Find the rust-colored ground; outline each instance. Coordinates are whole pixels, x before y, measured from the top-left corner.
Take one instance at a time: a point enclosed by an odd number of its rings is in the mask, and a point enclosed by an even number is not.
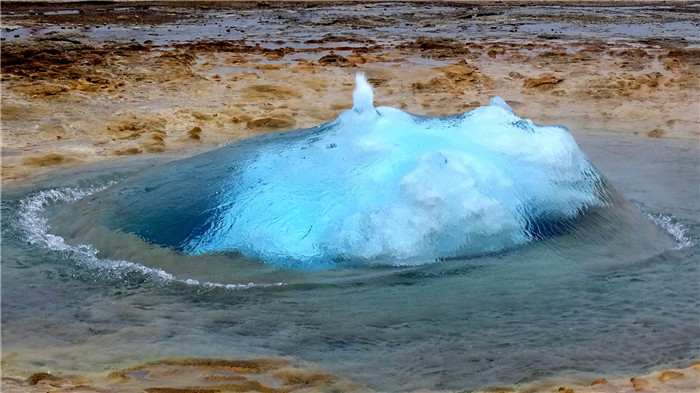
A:
[[[641,137],[698,139],[700,122],[698,114],[700,50],[679,40],[652,37],[634,42],[608,42],[587,37],[566,40],[534,37],[530,40],[447,38],[396,39],[391,43],[377,44],[372,37],[334,34],[336,27],[367,23],[349,18],[313,28],[328,32],[302,46],[288,44],[282,35],[273,49],[244,41],[200,41],[158,45],[150,43],[95,41],[72,26],[107,23],[118,25],[176,23],[184,11],[154,14],[136,6],[128,13],[110,13],[95,4],[80,5],[80,15],[42,15],[48,9],[58,9],[60,5],[5,4],[2,12],[20,16],[5,19],[18,27],[58,24],[69,29],[2,42],[2,180],[17,181],[73,165],[100,161],[116,156],[169,152],[191,154],[265,132],[313,126],[330,120],[351,105],[353,73],[361,71],[369,75],[378,105],[388,105],[421,115],[445,115],[463,112],[488,103],[490,96],[501,95],[520,114],[542,124],[564,124],[574,132],[632,133]],[[197,3],[172,2],[180,7],[189,3],[195,13],[211,7],[245,8],[250,7],[311,7],[313,3]],[[449,15],[420,21],[428,26],[456,22]],[[375,23],[401,25],[400,16]],[[570,18],[589,18],[594,16],[572,14]]]
[[[114,393],[217,393],[250,392],[270,393],[315,392],[342,392],[367,393],[372,391],[362,384],[350,381],[321,369],[306,365],[295,364],[285,359],[230,360],[201,358],[178,358],[149,363],[92,377],[68,376],[58,376],[43,372],[34,374],[25,379],[6,377],[2,379],[2,392],[27,393],[109,392]],[[700,361],[687,368],[658,371],[647,375],[629,378],[608,379],[581,378],[566,382],[550,380],[513,386],[493,387],[478,392],[484,393],[632,393],[640,391],[650,393],[695,393],[700,387]]]

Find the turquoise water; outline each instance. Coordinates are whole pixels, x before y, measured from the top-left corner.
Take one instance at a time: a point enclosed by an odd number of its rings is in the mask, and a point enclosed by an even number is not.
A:
[[[277,267],[299,270],[318,270],[354,267],[411,266],[496,253],[558,236],[588,243],[603,229],[620,233],[618,239],[634,234],[630,241],[645,244],[641,249],[654,250],[659,239],[658,230],[629,206],[595,170],[564,127],[541,127],[517,116],[505,102],[496,96],[490,105],[460,115],[437,118],[414,116],[391,107],[374,107],[371,87],[359,73],[354,106],[333,121],[313,128],[260,137],[158,168],[90,197],[54,220],[54,228],[80,243],[94,245],[104,253],[114,249],[112,232],[132,234],[146,242],[189,255],[235,253]],[[94,236],[96,227],[104,227],[110,232]],[[601,226],[597,231],[585,231],[580,228]]]
[[[612,206],[601,209],[565,232],[496,252],[444,259],[416,266],[351,266],[318,271],[282,268],[234,253],[190,255],[149,243],[132,233],[115,231],[104,218],[99,201],[145,173],[183,172],[195,159],[169,163],[143,160],[109,164],[71,172],[20,187],[2,189],[2,314],[3,372],[11,374],[42,370],[83,372],[107,370],[170,356],[210,356],[221,357],[288,356],[317,364],[380,390],[478,388],[566,375],[610,375],[642,372],[656,367],[685,366],[700,355],[700,274],[698,264],[700,231],[699,158],[697,143],[592,135],[576,137],[589,159],[620,195]],[[270,142],[270,138],[250,141],[252,147]]]

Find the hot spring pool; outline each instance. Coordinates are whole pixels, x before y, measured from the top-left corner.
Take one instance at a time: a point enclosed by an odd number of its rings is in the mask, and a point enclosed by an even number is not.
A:
[[[585,157],[565,131],[539,127],[525,121],[513,126],[529,139],[541,132],[555,132],[561,143],[547,151],[552,136],[531,144],[509,140],[506,133],[477,145],[460,145],[460,139],[409,138],[399,135],[372,139],[372,131],[391,132],[392,128],[350,116],[344,120],[368,137],[342,135],[343,124],[262,137],[188,159],[168,163],[145,160],[91,167],[2,192],[2,312],[3,368],[6,375],[38,371],[97,372],[166,357],[200,356],[219,357],[287,356],[314,363],[380,390],[480,388],[565,375],[608,375],[643,372],[655,367],[680,366],[697,359],[700,348],[700,274],[698,270],[700,227],[699,157],[696,143],[600,135],[576,136]],[[416,135],[436,129],[429,122],[444,121],[457,128],[482,116],[491,120],[507,118],[507,106],[498,102],[469,116],[441,119],[411,118],[379,107],[380,117],[417,124]],[[558,163],[535,161],[554,155],[567,156],[566,165],[550,170]],[[352,164],[352,175],[338,177],[337,162]],[[355,164],[364,160],[383,164],[366,172]],[[342,144],[360,143],[366,150],[346,149]],[[524,154],[504,154],[519,146]],[[293,200],[313,186],[311,195]],[[470,212],[460,217],[455,205]],[[309,167],[294,164],[309,159]],[[484,183],[481,177],[501,182]]]

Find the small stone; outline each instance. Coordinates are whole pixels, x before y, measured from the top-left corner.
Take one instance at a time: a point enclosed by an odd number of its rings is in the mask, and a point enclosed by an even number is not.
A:
[[[537,78],[527,78],[524,80],[523,87],[527,89],[532,89],[536,90],[545,91],[553,89],[555,85],[561,83],[564,79],[556,76],[550,73],[545,74]]]
[[[350,62],[344,57],[333,53],[321,57],[318,61],[319,63],[323,65],[346,65]]]
[[[295,122],[291,116],[282,114],[278,115],[273,115],[266,117],[254,119],[247,122],[247,127],[252,129],[259,128],[287,128],[293,126]]]
[[[36,385],[41,381],[58,381],[63,379],[61,378],[45,372],[40,372],[38,373],[33,374],[28,378],[28,382],[32,385]]]
[[[211,115],[196,111],[193,111],[192,114],[193,117],[199,120],[209,120],[213,117]]]
[[[665,131],[664,131],[659,128],[656,128],[652,130],[648,132],[647,131],[647,136],[650,137],[654,138],[658,138],[662,137],[665,133]]]
[[[200,134],[202,131],[202,130],[199,126],[195,126],[188,132],[189,138],[196,140],[200,140],[201,138]]]
[[[684,374],[676,371],[669,370],[665,370],[663,371],[662,371],[658,378],[659,382],[665,383],[673,379],[676,379],[684,376]]]
[[[650,384],[647,380],[640,378],[631,378],[630,381],[632,385],[636,391],[647,390],[651,389],[650,388]]]
[[[594,386],[607,383],[608,382],[605,378],[601,378],[594,381],[590,384],[590,386]]]

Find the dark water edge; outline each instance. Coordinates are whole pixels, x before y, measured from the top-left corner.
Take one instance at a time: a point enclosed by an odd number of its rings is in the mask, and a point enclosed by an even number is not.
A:
[[[185,356],[239,357],[262,356],[289,356],[315,363],[376,389],[387,390],[462,388],[472,389],[499,384],[526,382],[563,374],[599,374],[638,373],[662,366],[683,366],[700,356],[700,274],[698,264],[700,229],[700,158],[697,141],[671,141],[598,135],[576,137],[591,161],[625,196],[674,238],[675,246],[642,259],[629,258],[620,250],[617,264],[595,262],[611,256],[593,255],[577,265],[570,254],[555,259],[546,245],[465,261],[447,261],[424,267],[329,272],[318,278],[317,273],[265,270],[242,281],[230,276],[225,283],[243,286],[230,288],[202,283],[215,281],[227,271],[226,256],[209,260],[197,283],[188,283],[176,265],[159,267],[181,281],[123,264],[97,265],[72,249],[52,250],[27,243],[27,235],[15,226],[23,199],[41,190],[69,187],[83,189],[125,178],[155,163],[137,162],[118,170],[101,168],[83,170],[39,183],[3,191],[2,272],[3,374],[23,374],[45,369],[80,372],[99,372],[166,357]],[[49,206],[42,214],[49,217],[62,209],[61,205]],[[276,286],[244,286],[254,279]]]

